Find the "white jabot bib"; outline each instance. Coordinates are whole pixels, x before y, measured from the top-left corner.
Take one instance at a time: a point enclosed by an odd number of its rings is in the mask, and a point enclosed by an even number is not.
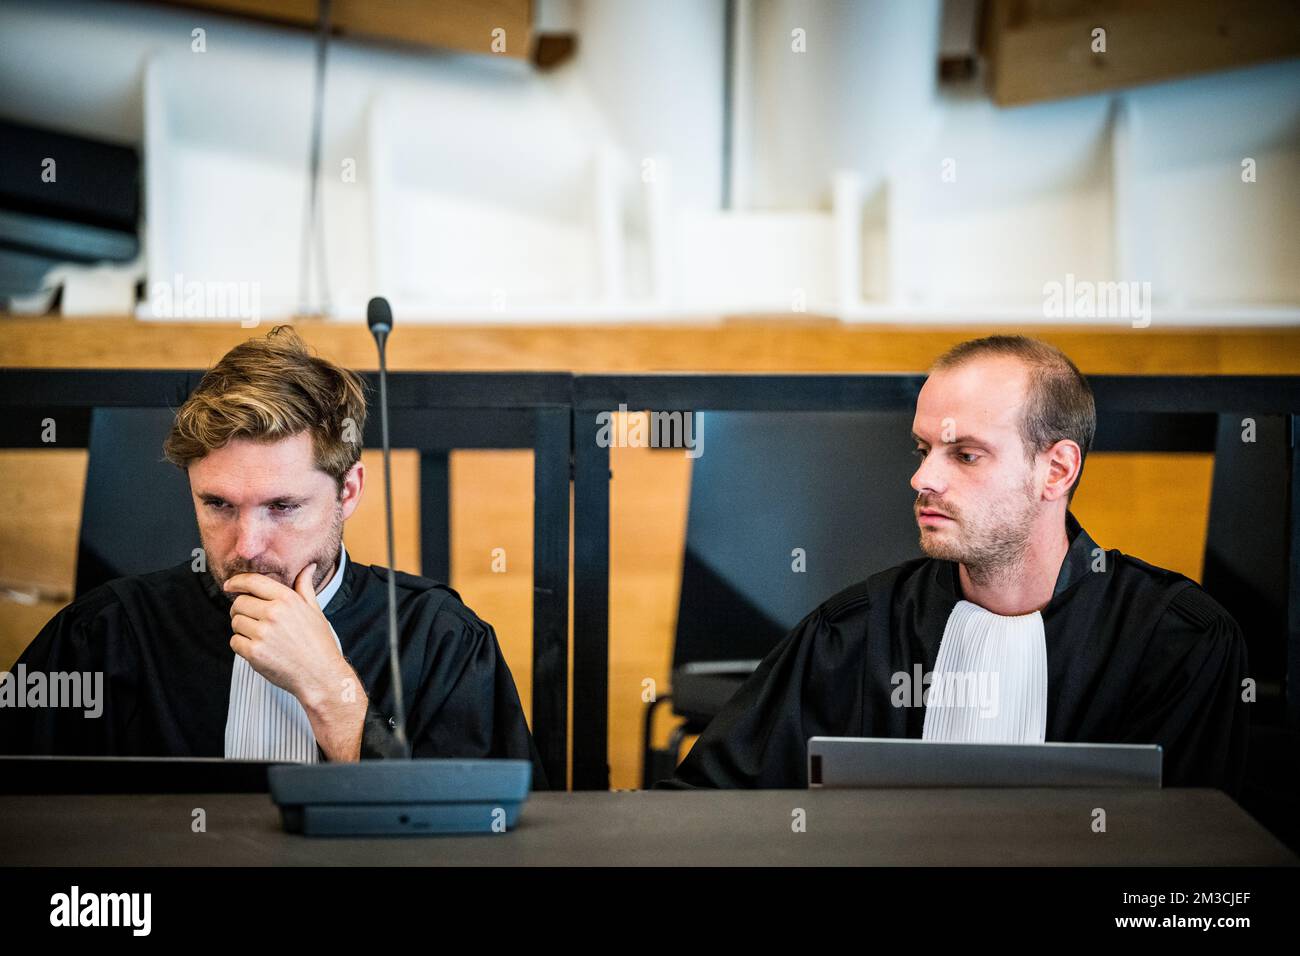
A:
[[[317,743],[305,710],[296,697],[262,677],[242,656],[234,655],[224,747],[225,758],[237,759],[316,763],[319,758]],[[315,596],[323,610],[341,586],[347,555],[341,545],[336,572],[326,587]],[[334,633],[335,640],[341,649],[338,634]]]
[[[949,616],[938,652],[924,714],[923,739],[936,741],[1028,743],[1045,742],[1047,707],[1047,666],[1044,624],[1040,612],[1017,616],[1000,616],[966,600],[959,600]]]

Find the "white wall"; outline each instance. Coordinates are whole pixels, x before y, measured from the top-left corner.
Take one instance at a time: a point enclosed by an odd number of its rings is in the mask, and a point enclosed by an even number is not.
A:
[[[723,0],[548,0],[538,18],[578,30],[577,58],[547,74],[515,61],[341,40],[330,45],[321,182],[331,305],[334,315],[355,321],[371,294],[387,294],[410,319],[591,320],[791,309],[897,321],[1043,319],[1044,283],[1062,280],[1149,282],[1157,323],[1297,322],[1300,307],[1300,62],[1289,61],[1094,97],[1001,110],[977,92],[935,87],[939,0],[740,0],[742,47],[737,56],[733,207],[722,211],[724,26]],[[0,6],[0,111],[5,117],[140,146],[146,158],[146,268],[150,282],[246,283],[268,318],[319,305],[313,289],[301,299],[300,266],[313,52],[310,34],[196,11],[147,4],[13,1]],[[191,30],[205,29],[207,53],[191,51]],[[1241,182],[1241,161],[1255,160],[1256,182]],[[792,30],[802,30],[806,51],[792,50]],[[354,161],[355,183],[341,174]]]

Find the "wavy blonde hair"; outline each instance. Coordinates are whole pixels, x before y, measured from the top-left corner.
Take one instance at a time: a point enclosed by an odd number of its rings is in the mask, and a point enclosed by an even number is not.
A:
[[[167,460],[183,469],[237,437],[270,443],[310,431],[316,467],[333,477],[341,489],[345,474],[360,459],[367,408],[365,383],[357,374],[314,355],[292,326],[283,325],[274,328],[264,337],[247,341],[231,349],[205,376],[179,410],[162,450]]]

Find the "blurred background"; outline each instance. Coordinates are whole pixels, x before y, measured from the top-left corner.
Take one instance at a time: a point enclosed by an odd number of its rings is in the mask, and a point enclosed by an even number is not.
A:
[[[41,235],[6,226],[4,288],[13,311],[223,318],[241,303],[267,320],[314,313],[354,322],[376,289],[409,319],[608,320],[772,311],[907,321],[1042,317],[1046,281],[1146,281],[1160,322],[1295,322],[1300,315],[1300,62],[1296,4],[1289,2],[821,0],[379,0],[231,0],[205,3],[9,2],[0,15],[0,74],[11,163],[81,148],[105,180],[79,196],[72,167],[55,183],[5,176],[5,218],[32,217]],[[186,283],[230,284],[227,302],[182,294]],[[107,247],[99,263],[75,263],[98,244]],[[41,130],[73,135],[74,141],[41,139]]]
[[[1063,348],[1086,374],[1300,374],[1300,10],[1284,0],[856,0],[213,0],[208,3],[4,0],[0,19],[0,367],[205,369],[237,342],[288,320],[326,357],[361,370],[377,365],[362,318],[369,296],[387,295],[398,319],[389,365],[406,370],[918,372],[952,343],[993,331],[1029,332]],[[682,450],[611,448],[610,785],[640,786],[646,680],[668,689],[684,610],[702,599],[690,582],[731,576],[747,555],[709,553],[728,532],[790,510],[778,484],[767,498],[725,493],[750,468],[719,445],[708,486]],[[451,584],[499,634],[528,710],[531,701],[532,455],[525,451],[457,451],[450,459]],[[0,450],[0,667],[7,667],[46,620],[76,593],[76,556],[87,470],[86,449]],[[1155,452],[1094,454],[1073,509],[1096,540],[1201,580],[1205,570],[1215,455]],[[826,545],[841,563],[759,616],[778,632],[835,590],[915,551],[893,539],[883,551]],[[404,450],[397,457],[398,565],[419,571],[419,457]],[[832,473],[860,485],[863,515],[906,490],[907,472],[863,452]],[[357,560],[383,563],[382,499],[368,494],[347,535]],[[742,439],[790,448],[772,423]],[[659,710],[651,734],[660,744],[680,718]],[[889,454],[907,453],[905,429]]]

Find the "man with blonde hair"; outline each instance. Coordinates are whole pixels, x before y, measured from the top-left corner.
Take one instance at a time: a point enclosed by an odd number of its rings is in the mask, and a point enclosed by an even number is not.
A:
[[[879,573],[827,600],[782,640],[704,732],[669,787],[806,787],[808,741],[811,736],[919,738],[934,741],[1005,743],[1080,742],[1160,744],[1166,786],[1215,786],[1235,793],[1242,784],[1248,726],[1246,642],[1228,613],[1189,578],[1095,543],[1069,509],[1094,438],[1096,419],[1091,387],[1073,363],[1055,347],[1021,336],[992,336],[961,343],[936,360],[918,398],[911,434],[918,463],[911,482],[921,551],[926,555]]]
[[[234,347],[208,372],[177,413],[164,447],[164,456],[188,475],[205,561],[114,580],[82,596],[49,621],[18,661],[29,672],[103,672],[106,699],[98,717],[60,708],[0,709],[0,751],[51,754],[189,756],[315,762],[398,756],[387,632],[387,569],[357,564],[343,545],[343,526],[359,505],[366,478],[361,452],[366,413],[365,385],[356,374],[312,354],[292,328],[284,326]],[[535,786],[545,782],[514,683],[493,631],[448,586],[400,572],[395,575],[401,673],[410,747],[415,757],[507,757],[533,760]]]

